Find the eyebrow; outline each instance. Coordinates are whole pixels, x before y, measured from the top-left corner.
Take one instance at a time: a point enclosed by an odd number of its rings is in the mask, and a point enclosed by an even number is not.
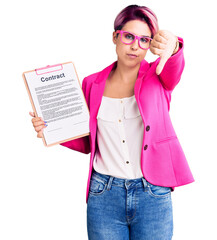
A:
[[[147,37],[152,38],[150,36],[144,35],[139,35],[137,36],[143,37]],[[125,32],[128,32],[132,34],[137,35],[137,34],[127,31]]]
[[[140,36],[143,37],[147,37],[152,38],[150,36],[142,35]]]

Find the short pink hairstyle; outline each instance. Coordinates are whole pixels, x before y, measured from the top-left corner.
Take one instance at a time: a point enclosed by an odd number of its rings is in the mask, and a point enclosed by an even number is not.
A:
[[[139,20],[144,21],[148,25],[150,29],[152,34],[151,36],[153,39],[153,37],[157,32],[159,28],[158,25],[158,21],[156,16],[154,12],[150,9],[148,7],[135,5],[130,5],[126,7],[117,15],[117,16],[114,22],[114,27],[115,31],[117,30],[121,30],[125,24],[129,21],[134,20]]]

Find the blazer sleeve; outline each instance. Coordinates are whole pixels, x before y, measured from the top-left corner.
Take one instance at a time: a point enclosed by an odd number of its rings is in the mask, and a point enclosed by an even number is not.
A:
[[[72,140],[59,144],[63,146],[79,152],[87,154],[90,153],[90,143],[89,139],[90,135],[86,136]],[[86,79],[85,77],[82,83],[82,90],[84,94],[86,100],[87,102],[86,93]]]
[[[172,91],[178,83],[180,81],[182,72],[183,72],[184,66],[185,64],[183,51],[184,47],[184,43],[182,38],[178,37],[179,43],[179,50],[173,55],[169,58],[164,67],[162,71],[159,76],[159,79],[163,86],[166,90]],[[159,58],[158,63],[160,59],[161,58]]]

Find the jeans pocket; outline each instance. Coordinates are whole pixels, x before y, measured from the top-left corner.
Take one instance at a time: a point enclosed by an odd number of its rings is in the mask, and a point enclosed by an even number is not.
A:
[[[171,187],[167,187],[159,186],[148,183],[148,193],[152,196],[156,197],[157,198],[163,198],[169,196],[171,193]]]
[[[95,177],[92,177],[90,181],[89,193],[93,195],[101,195],[106,189],[107,183],[106,183],[102,180]]]

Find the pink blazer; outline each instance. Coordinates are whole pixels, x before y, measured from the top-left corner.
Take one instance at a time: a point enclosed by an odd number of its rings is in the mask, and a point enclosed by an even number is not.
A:
[[[153,62],[149,63],[145,60],[141,62],[137,79],[135,83],[134,90],[135,97],[144,123],[144,127],[143,142],[141,152],[141,168],[144,178],[152,184],[168,187],[172,187],[173,192],[175,187],[191,183],[194,179],[181,146],[174,129],[169,114],[171,95],[173,90],[180,80],[184,67],[184,59],[183,50],[184,46],[182,37],[178,39],[181,41],[179,50],[176,54],[170,57],[164,67],[160,75],[156,75],[156,67],[160,59],[159,58]],[[88,199],[89,187],[92,170],[94,155],[98,147],[96,139],[97,127],[97,118],[98,110],[100,106],[104,90],[106,80],[110,72],[117,63],[116,61],[101,71],[84,78],[82,84],[82,88],[90,113],[90,120],[89,124],[90,130],[90,135],[77,139],[63,143],[61,145],[86,154],[91,153],[90,158],[89,173],[86,192],[86,204]]]

